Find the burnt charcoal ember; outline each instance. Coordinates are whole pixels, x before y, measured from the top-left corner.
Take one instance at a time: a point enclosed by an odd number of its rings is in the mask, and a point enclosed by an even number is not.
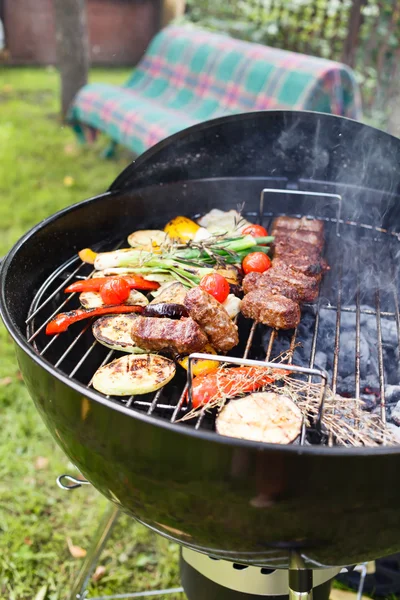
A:
[[[350,375],[354,376],[356,352],[355,335],[355,330],[345,330],[341,333],[340,340],[339,371],[343,377]],[[360,369],[363,374],[367,371],[370,361],[370,350],[367,338],[361,330],[360,337]]]
[[[315,368],[323,370],[325,370],[327,366],[327,360],[328,358],[326,354],[320,350],[319,349],[316,353],[315,358]]]
[[[400,385],[388,385],[386,386],[385,387],[385,394],[386,404],[394,404],[400,402]]]
[[[389,432],[397,443],[400,443],[400,427],[397,426],[391,423],[388,423],[386,426]]]
[[[398,402],[392,410],[390,416],[395,425],[400,426],[400,402]]]
[[[377,406],[378,402],[378,400],[376,396],[372,394],[362,394],[361,397],[361,409],[367,412],[371,412],[375,410]]]

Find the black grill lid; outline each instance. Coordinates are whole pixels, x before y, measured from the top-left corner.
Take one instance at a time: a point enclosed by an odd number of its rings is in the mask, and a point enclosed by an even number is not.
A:
[[[349,119],[321,113],[298,111],[261,111],[227,116],[195,125],[165,139],[145,152],[122,172],[110,187],[111,191],[136,189],[144,186],[196,179],[231,177],[277,177],[296,182],[300,179],[335,182],[394,193],[399,193],[400,143],[398,139],[384,132]]]

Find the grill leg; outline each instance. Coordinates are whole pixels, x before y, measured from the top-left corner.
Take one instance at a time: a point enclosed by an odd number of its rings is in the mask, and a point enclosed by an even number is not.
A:
[[[120,513],[119,509],[112,504],[107,509],[104,514],[94,538],[92,545],[86,557],[83,565],[70,595],[69,600],[83,600],[86,596],[86,590],[89,580],[99,558],[117,520]]]

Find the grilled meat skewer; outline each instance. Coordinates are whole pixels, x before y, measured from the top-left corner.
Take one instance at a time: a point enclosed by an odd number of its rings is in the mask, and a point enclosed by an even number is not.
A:
[[[250,273],[243,279],[243,289],[246,294],[242,302],[241,311],[244,316],[278,329],[289,329],[297,326],[300,321],[300,310],[299,303],[313,301],[318,297],[319,285],[323,272],[329,268],[326,262],[321,256],[324,240],[324,224],[320,221],[313,221],[305,218],[297,219],[289,217],[278,217],[274,222],[271,234],[275,236],[274,245],[274,258],[272,262],[272,268],[262,274],[256,273]]]
[[[197,322],[208,337],[211,345],[217,352],[227,352],[239,343],[239,339],[237,326],[232,321],[229,315],[223,306],[212,296],[199,287],[195,287],[188,292],[185,298],[184,303],[191,317]]]
[[[300,308],[298,303],[280,294],[269,294],[264,288],[259,288],[245,295],[241,305],[241,313],[246,317],[274,328],[283,329],[291,329],[297,327],[300,321]]]
[[[151,351],[170,350],[178,354],[188,354],[202,350],[208,341],[207,337],[196,322],[191,318],[183,318],[180,320],[175,320],[166,318],[148,317],[139,317],[132,322],[131,336],[137,346],[145,350]]]

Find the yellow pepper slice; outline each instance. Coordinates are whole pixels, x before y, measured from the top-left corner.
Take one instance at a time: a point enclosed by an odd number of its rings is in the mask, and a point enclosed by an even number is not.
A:
[[[190,219],[184,216],[178,216],[173,219],[164,227],[164,231],[172,238],[183,242],[187,242],[193,239],[197,231],[200,227],[199,225]]]
[[[89,248],[85,248],[78,252],[78,254],[81,260],[86,263],[90,264],[94,264],[95,259],[97,255],[98,254]]]
[[[192,361],[192,372],[194,376],[197,376],[217,369],[220,363],[216,361],[205,359],[196,359]],[[187,356],[177,361],[185,370],[188,370],[188,366],[189,360],[188,356]],[[202,351],[204,353],[212,354],[216,355],[216,351],[208,343]]]

